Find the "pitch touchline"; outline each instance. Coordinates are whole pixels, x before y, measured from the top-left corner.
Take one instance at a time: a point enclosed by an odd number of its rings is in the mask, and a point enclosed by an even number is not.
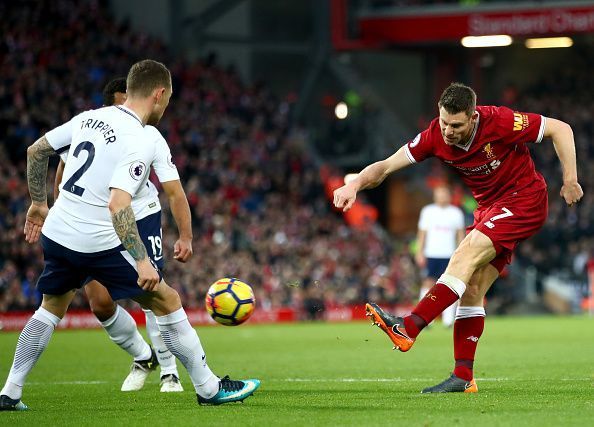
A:
[[[318,383],[331,382],[345,383],[358,382],[425,382],[434,380],[434,378],[350,378],[328,379],[296,378],[286,378],[284,379],[272,379],[267,381],[300,382],[314,382]],[[104,384],[108,384],[111,382],[105,381],[67,381],[45,382],[41,382],[28,382],[27,385],[83,385]],[[537,379],[514,379],[514,381],[530,381],[534,380],[543,381],[591,381],[593,378],[562,378],[558,379],[544,378],[539,378]],[[476,378],[477,381],[509,381],[509,378]]]
[[[79,385],[102,384],[106,384],[109,382],[107,381],[59,381],[55,382],[27,382],[27,385]]]

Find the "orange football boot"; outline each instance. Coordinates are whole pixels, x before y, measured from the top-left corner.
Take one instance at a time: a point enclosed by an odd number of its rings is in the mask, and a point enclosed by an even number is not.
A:
[[[414,343],[415,339],[408,336],[405,329],[403,318],[392,315],[386,312],[374,303],[366,303],[366,316],[371,317],[373,324],[379,326],[389,337],[394,344],[394,348],[404,352],[408,351]]]

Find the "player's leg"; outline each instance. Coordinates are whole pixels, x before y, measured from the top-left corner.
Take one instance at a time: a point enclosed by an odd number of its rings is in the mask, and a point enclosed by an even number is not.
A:
[[[427,293],[431,288],[435,282],[435,280],[430,277],[424,277],[422,281],[420,291],[419,289],[419,294],[418,301],[420,301],[424,298]]]
[[[484,302],[486,294],[499,275],[498,269],[489,263],[476,272],[473,276],[466,291],[462,297],[456,315],[456,320],[454,326],[454,349],[455,365],[454,374],[461,378],[470,381],[473,377],[473,368],[474,358],[479,340],[483,332],[486,313],[484,307]]]
[[[84,290],[87,297],[90,309],[100,322],[104,322],[113,317],[116,312],[117,304],[114,302],[106,288],[104,287],[96,280],[91,279],[85,285]]]
[[[28,321],[18,339],[14,360],[6,383],[0,394],[0,409],[9,410],[21,410],[27,407],[20,402],[23,385],[28,374],[41,355],[48,343],[56,326],[64,315],[75,294],[74,288],[81,287],[86,274],[80,268],[80,254],[70,250],[49,239],[42,234],[40,239],[43,248],[44,260],[44,269],[37,283],[37,288],[43,295],[42,303],[40,307]]]
[[[227,377],[220,379],[213,374],[206,362],[206,357],[200,341],[196,332],[191,326],[182,305],[178,294],[163,281],[152,292],[145,292],[137,285],[138,275],[133,260],[120,252],[117,247],[112,251],[107,251],[98,256],[93,256],[93,276],[108,288],[110,294],[113,299],[131,298],[138,302],[143,308],[151,310],[155,315],[157,324],[164,342],[173,355],[180,360],[188,372],[197,394],[199,403],[218,404],[243,400],[251,395],[259,386],[259,380],[232,381]],[[140,232],[146,231],[140,224],[142,220],[138,222]],[[155,262],[158,269],[159,264]]]
[[[74,290],[62,295],[43,295],[42,304],[28,321],[19,336],[12,365],[6,382],[0,393],[0,410],[26,410],[27,406],[20,402],[23,386],[27,376],[47,346],[55,328],[66,313],[67,309],[75,294]]]
[[[456,311],[458,307],[458,302],[454,302],[454,303],[445,309],[442,313],[441,317],[443,326],[447,328],[452,327],[455,321]],[[438,279],[445,271],[449,262],[449,259],[440,259],[440,263],[439,267],[438,274],[435,274],[435,283]]]
[[[161,392],[180,392],[184,390],[179,380],[179,374],[177,369],[176,360],[165,344],[162,337],[157,324],[155,315],[149,310],[143,309],[146,319],[146,329],[159,362],[161,373]]]
[[[499,274],[498,268],[489,263],[475,272],[468,284],[467,288],[460,300],[460,304],[457,310],[454,326],[454,352],[455,366],[451,376],[440,384],[424,389],[422,393],[465,392],[469,393],[478,391],[473,372],[474,359],[478,343],[483,333],[485,320],[484,298],[488,290],[497,278]]]
[[[208,398],[214,396],[218,391],[218,379],[212,372],[206,362],[206,356],[196,332],[190,325],[177,292],[162,281],[159,285],[157,291],[144,294],[135,298],[144,308],[149,309],[155,314],[155,320],[163,341],[166,346],[180,361],[186,367],[198,394]]]
[[[190,324],[181,303],[178,293],[162,281],[154,292],[142,294],[134,299],[144,307],[151,310],[155,315],[157,324],[164,342],[169,350],[179,359],[188,372],[196,391],[199,404],[219,404],[243,400],[251,395],[259,386],[259,380],[233,381],[227,376],[221,379],[214,375],[208,366],[205,353],[197,334]]]
[[[141,390],[148,376],[158,365],[155,354],[139,332],[132,316],[124,309],[115,303],[105,287],[95,280],[91,280],[84,287],[91,310],[98,319],[112,341],[133,357],[133,361],[130,372],[121,386],[121,391],[136,391]]]
[[[420,302],[445,271],[449,262],[449,258],[427,258],[427,276],[423,282],[422,293],[419,298]],[[445,309],[442,313],[442,323],[444,327],[451,327],[454,322],[456,309],[458,305],[457,302]]]
[[[477,230],[472,230],[459,245],[452,257],[445,272],[422,300],[416,305],[411,314],[403,318],[391,315],[380,308],[377,304],[371,303],[366,305],[367,314],[390,338],[394,344],[400,351],[408,351],[421,331],[425,327],[448,307],[458,300],[466,290],[467,284],[475,271],[489,262],[495,257],[496,252],[492,242],[489,237]]]

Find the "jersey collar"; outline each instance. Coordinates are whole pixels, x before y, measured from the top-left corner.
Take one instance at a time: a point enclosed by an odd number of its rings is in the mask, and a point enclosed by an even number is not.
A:
[[[477,110],[478,117],[476,123],[470,138],[469,139],[465,144],[455,144],[453,145],[457,147],[464,150],[464,151],[468,151],[473,142],[477,132],[479,126],[480,118],[480,114]]]
[[[115,107],[121,111],[127,114],[128,114],[138,121],[143,127],[145,126],[142,122],[138,116],[134,111],[129,108],[124,106],[125,105],[116,105]]]

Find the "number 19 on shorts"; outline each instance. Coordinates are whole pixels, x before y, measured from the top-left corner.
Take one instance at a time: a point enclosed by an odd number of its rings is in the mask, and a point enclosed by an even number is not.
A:
[[[162,252],[162,241],[161,236],[157,235],[153,236],[149,236],[147,237],[151,244],[153,255],[154,260],[157,261],[161,259],[163,257]]]

